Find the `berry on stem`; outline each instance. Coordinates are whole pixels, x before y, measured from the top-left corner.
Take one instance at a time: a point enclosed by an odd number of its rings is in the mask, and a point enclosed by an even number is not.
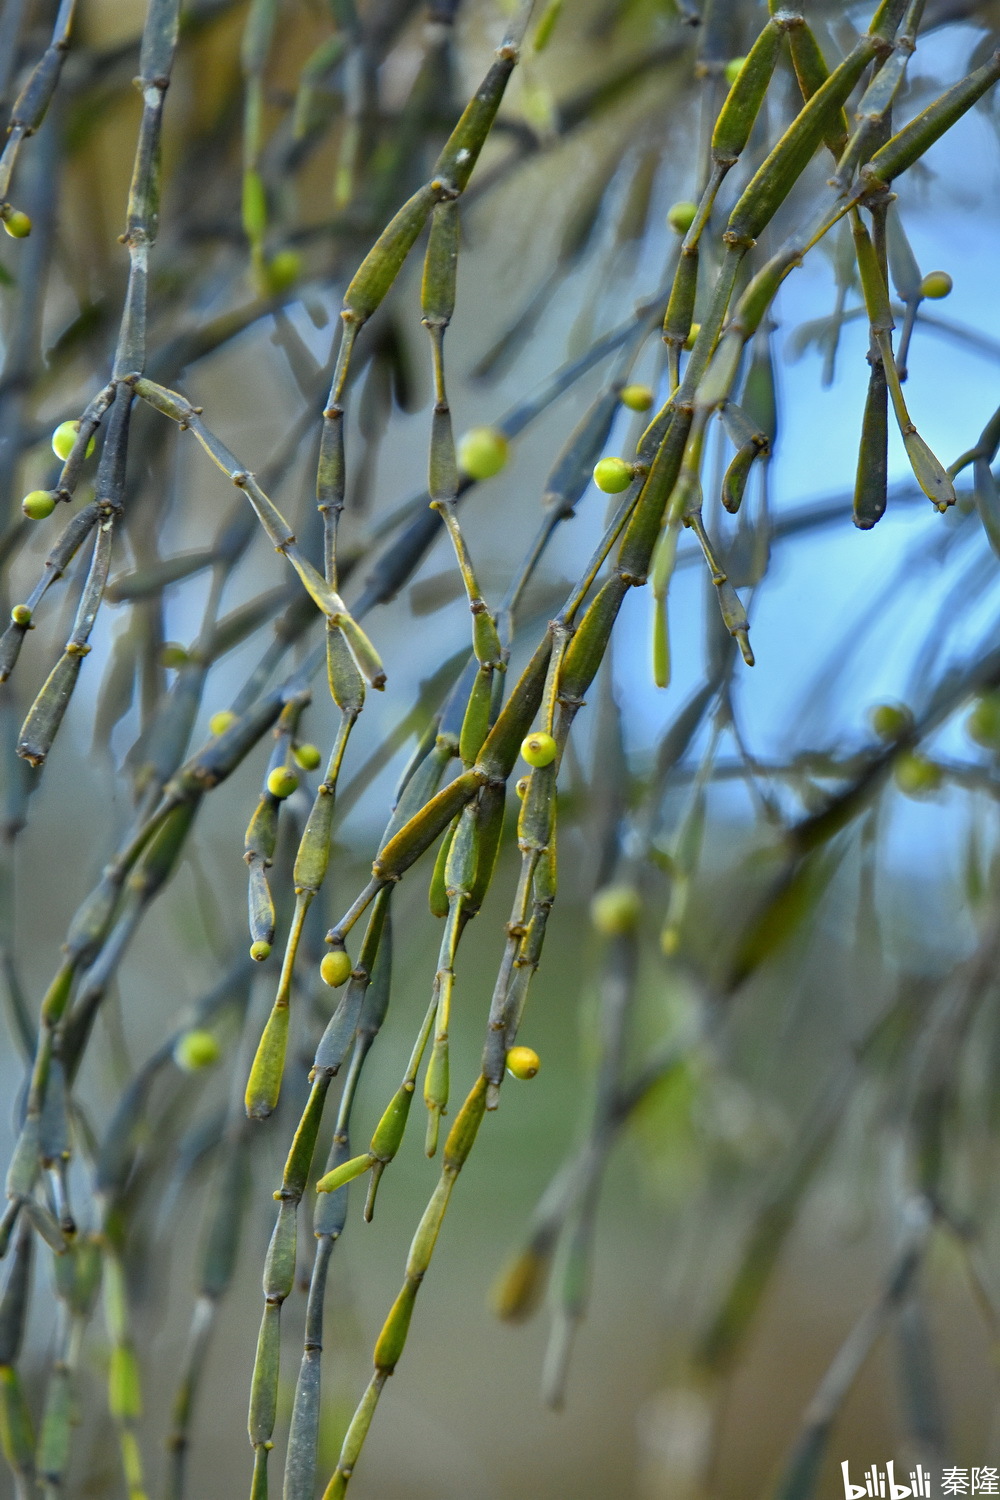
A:
[[[263,962],[269,957],[272,950],[270,943],[262,939],[256,941],[251,945],[250,952],[251,958],[256,962]]]
[[[37,521],[47,519],[52,513],[55,507],[55,497],[51,492],[44,490],[33,490],[26,495],[22,501],[22,511],[28,519]]]
[[[506,1057],[506,1065],[507,1069],[513,1077],[523,1080],[529,1080],[535,1077],[540,1067],[540,1058],[535,1050],[527,1046],[519,1045],[508,1050]]]
[[[32,613],[30,607],[25,604],[17,604],[11,610],[11,620],[15,625],[25,629],[30,628],[32,621]]]
[[[923,297],[935,300],[944,298],[953,290],[953,281],[951,276],[946,272],[938,270],[930,272],[922,279],[920,290]]]
[[[678,201],[672,205],[667,214],[668,225],[677,233],[681,235],[686,234],[697,214],[697,205],[689,201]]]
[[[212,715],[209,721],[209,731],[214,736],[219,736],[226,732],[237,720],[238,716],[230,710],[226,709],[218,711]]]
[[[318,747],[311,743],[305,743],[294,746],[293,751],[294,759],[301,769],[308,771],[314,771],[321,763],[321,753]]]
[[[593,471],[594,482],[599,489],[608,494],[619,493],[627,489],[634,476],[633,466],[619,457],[606,457],[598,462]]]
[[[4,228],[11,237],[20,239],[28,236],[32,228],[32,222],[29,216],[22,211],[14,209],[8,212],[3,219]]]
[[[544,731],[535,731],[527,736],[523,741],[521,747],[521,755],[528,764],[536,768],[542,768],[548,765],[555,759],[557,752],[557,745],[552,735]]]
[[[221,1047],[212,1032],[204,1029],[192,1029],[181,1036],[176,1043],[173,1050],[174,1061],[181,1070],[187,1072],[194,1072],[211,1066],[218,1061],[221,1055]]]
[[[740,73],[746,61],[745,57],[740,56],[730,59],[726,64],[724,70],[724,75],[727,83],[732,87]]]
[[[889,703],[875,705],[870,712],[870,721],[875,734],[881,739],[888,742],[898,739],[912,727],[913,716],[910,710],[904,705]]]
[[[266,784],[268,792],[278,800],[282,800],[290,796],[297,788],[299,784],[298,777],[287,766],[279,766],[270,772],[267,778]]]
[[[351,975],[353,965],[350,957],[344,949],[333,949],[324,956],[320,966],[321,977],[326,984],[332,988],[337,988],[344,984]]]
[[[55,455],[60,461],[66,463],[71,453],[80,429],[80,422],[71,420],[59,424],[53,432],[51,442],[52,449]],[[85,450],[87,458],[94,452],[95,440],[92,435]]]
[[[457,447],[457,459],[460,469],[472,479],[481,481],[494,476],[504,468],[508,457],[508,441],[504,434],[495,428],[483,426],[470,429],[460,438]]]
[[[632,886],[621,884],[604,887],[596,893],[591,903],[591,919],[596,930],[604,937],[622,936],[634,931],[641,913],[641,899],[637,890]]]
[[[654,399],[654,392],[650,386],[638,384],[624,386],[620,394],[620,398],[623,405],[632,411],[641,412],[647,411],[652,407]]]

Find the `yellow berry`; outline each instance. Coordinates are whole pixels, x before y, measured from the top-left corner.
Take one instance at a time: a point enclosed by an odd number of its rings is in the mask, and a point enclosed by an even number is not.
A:
[[[279,295],[293,286],[300,276],[302,267],[300,255],[294,250],[289,248],[277,252],[267,264],[265,270],[266,289],[272,295]]]
[[[942,776],[940,768],[927,758],[914,752],[905,752],[896,758],[894,773],[897,786],[907,796],[918,796],[936,791],[941,786]]]
[[[266,784],[268,792],[279,801],[289,797],[297,788],[299,783],[297,775],[285,766],[280,766],[271,771],[267,778]]]
[[[945,271],[932,271],[923,278],[920,289],[922,297],[933,299],[940,299],[949,295],[953,288],[953,278]]]
[[[3,219],[4,228],[10,237],[19,238],[25,238],[31,233],[32,221],[27,214],[19,210],[12,210]]]
[[[221,1048],[215,1036],[210,1031],[202,1029],[194,1029],[181,1036],[175,1045],[173,1052],[174,1061],[181,1070],[187,1072],[199,1071],[216,1063],[221,1055]]]
[[[265,940],[261,939],[256,941],[251,945],[250,952],[251,958],[256,962],[263,962],[270,956],[272,949],[271,944]]]
[[[691,324],[688,336],[683,347],[686,351],[690,351],[694,346],[696,340],[700,332],[701,325],[695,322]]]
[[[527,776],[522,776],[515,784],[515,791],[519,798],[523,800],[527,792],[531,778]]]
[[[1000,749],[1000,691],[983,694],[970,713],[965,724],[966,731],[972,740],[987,749]]]
[[[167,642],[163,647],[160,654],[161,665],[170,669],[179,669],[189,664],[190,658],[186,649],[178,643]]]
[[[344,984],[350,976],[353,967],[350,957],[344,949],[334,949],[325,955],[321,963],[320,970],[323,981],[332,988],[337,988]]]
[[[624,386],[620,394],[620,399],[623,405],[632,411],[645,412],[652,407],[654,399],[654,392],[650,386],[636,384]]]
[[[726,64],[724,70],[724,75],[728,84],[732,87],[743,68],[746,58],[741,56],[730,59]]]
[[[14,624],[25,629],[31,627],[32,617],[32,613],[30,608],[25,604],[18,604],[13,607],[11,611],[11,619]]]
[[[313,771],[321,764],[321,752],[315,744],[305,743],[294,746],[293,753],[295,761],[303,770]]]
[[[625,935],[634,931],[641,913],[641,899],[638,892],[634,887],[622,884],[605,887],[596,893],[591,904],[591,917],[594,927],[602,936],[609,937]]]
[[[506,1061],[507,1070],[517,1079],[526,1080],[534,1078],[540,1069],[540,1058],[535,1050],[526,1046],[519,1045],[512,1048],[507,1052]]]
[[[209,720],[209,731],[214,736],[219,736],[226,732],[237,720],[238,716],[229,709],[217,711]]]
[[[668,225],[678,234],[685,234],[693,222],[697,214],[697,205],[689,201],[679,201],[672,205],[667,214]]]
[[[875,705],[870,712],[870,721],[875,734],[881,739],[888,742],[897,739],[910,730],[913,724],[913,716],[907,706],[889,703]]]
[[[598,462],[593,471],[594,482],[599,489],[608,494],[619,493],[628,488],[634,476],[633,467],[623,459],[616,457],[606,457]]]
[[[27,518],[33,520],[44,520],[51,515],[55,507],[55,498],[51,492],[44,490],[35,490],[28,493],[22,501],[22,511]]]
[[[508,442],[503,433],[493,427],[477,427],[469,430],[460,438],[457,447],[457,459],[460,469],[473,480],[485,480],[499,473],[506,465],[508,454]]]
[[[52,435],[51,443],[54,455],[64,463],[68,460],[80,429],[80,423],[76,421],[67,421],[58,425]],[[93,452],[95,445],[95,440],[92,435],[85,450],[88,458]]]
[[[536,731],[526,737],[523,741],[521,747],[521,755],[528,764],[536,768],[541,768],[549,765],[555,759],[557,752],[557,745],[552,735],[544,731]]]

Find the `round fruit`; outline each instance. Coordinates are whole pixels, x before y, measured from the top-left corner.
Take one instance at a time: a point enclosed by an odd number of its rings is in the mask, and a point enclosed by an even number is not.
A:
[[[507,1052],[506,1061],[507,1068],[513,1077],[523,1080],[528,1080],[534,1078],[540,1069],[540,1058],[536,1051],[530,1047],[518,1045],[512,1048]]]
[[[251,958],[256,962],[263,962],[270,956],[272,949],[271,944],[265,940],[257,940],[251,945],[250,952]]]
[[[541,768],[549,765],[555,759],[557,752],[557,745],[552,735],[544,731],[536,731],[526,737],[523,741],[521,747],[521,755],[528,764],[536,768]]]
[[[641,412],[647,411],[652,407],[654,399],[654,391],[648,386],[636,384],[626,386],[621,390],[620,397],[622,404],[632,411]]]
[[[941,786],[942,776],[940,768],[927,758],[914,752],[905,752],[896,759],[894,773],[897,786],[907,796],[918,796],[936,791]]]
[[[31,233],[32,221],[27,214],[19,210],[12,210],[3,220],[4,227],[9,236],[16,238],[25,238]]]
[[[219,736],[226,732],[231,726],[237,722],[238,716],[229,709],[217,711],[209,720],[209,731],[214,736]]]
[[[529,785],[531,779],[527,776],[523,776],[516,781],[515,786],[515,790],[519,798],[523,800],[527,792]]]
[[[870,712],[870,721],[875,734],[881,739],[888,742],[898,739],[912,727],[913,715],[905,705],[883,703],[874,706]]]
[[[321,752],[315,744],[305,743],[294,747],[293,754],[297,764],[305,771],[314,771],[321,763]]]
[[[18,604],[13,607],[11,611],[11,620],[15,625],[25,629],[31,626],[32,614],[30,607],[25,604]]]
[[[61,461],[65,463],[69,457],[80,429],[80,423],[76,421],[67,421],[58,425],[52,435],[51,443],[54,454]],[[85,450],[88,458],[93,452],[95,445],[95,440],[92,435]]]
[[[473,480],[485,480],[499,473],[506,465],[508,454],[508,442],[503,433],[493,427],[477,427],[469,430],[460,438],[457,447],[457,458],[459,466]]]
[[[282,800],[290,796],[297,788],[299,784],[298,777],[287,766],[280,766],[271,771],[267,778],[266,784],[268,792],[278,800]]]
[[[679,201],[672,205],[667,214],[668,225],[677,233],[681,235],[686,234],[697,214],[697,205],[689,201]]]
[[[181,1036],[175,1045],[173,1052],[174,1061],[181,1070],[187,1072],[195,1072],[210,1066],[217,1062],[221,1055],[221,1048],[215,1036],[209,1031],[202,1029],[194,1029]]]
[[[176,643],[166,643],[162,648],[160,656],[161,663],[164,667],[177,670],[189,664],[190,658],[186,648]]]
[[[605,887],[596,893],[591,903],[591,917],[594,927],[602,936],[609,937],[625,935],[634,931],[641,913],[641,899],[638,892],[634,887],[622,884]]]
[[[265,273],[267,289],[273,295],[279,295],[293,286],[300,276],[302,267],[300,254],[291,249],[285,249],[276,253],[267,265]]]
[[[22,501],[22,511],[27,518],[33,520],[44,520],[51,515],[55,507],[55,498],[51,492],[44,490],[35,490],[28,493]]]
[[[625,491],[631,483],[634,476],[633,466],[619,457],[607,457],[599,461],[592,472],[596,486],[604,492],[611,494]]]
[[[350,957],[344,949],[334,949],[325,955],[321,963],[320,970],[323,981],[332,988],[337,988],[344,984],[350,976],[352,971],[352,962]]]
[[[724,75],[728,84],[732,87],[740,73],[746,61],[746,57],[736,57],[729,60],[726,64],[724,70]]]
[[[936,300],[948,296],[953,288],[953,280],[947,272],[941,271],[932,271],[923,278],[920,289],[922,297]]]
[[[971,739],[986,749],[1000,749],[1000,692],[986,693],[978,701],[967,718],[965,728]]]

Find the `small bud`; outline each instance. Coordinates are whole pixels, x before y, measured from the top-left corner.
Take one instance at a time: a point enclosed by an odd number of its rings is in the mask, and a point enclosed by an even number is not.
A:
[[[295,773],[285,766],[280,766],[271,771],[267,777],[266,786],[269,793],[278,800],[282,800],[290,796],[298,787],[299,781]]]
[[[608,494],[620,493],[628,488],[634,476],[633,466],[619,457],[606,457],[598,462],[593,471],[593,478],[597,488]]]
[[[181,1036],[175,1044],[173,1055],[176,1064],[183,1072],[195,1072],[211,1066],[217,1062],[221,1055],[220,1045],[212,1032],[202,1029],[194,1029]]]
[[[251,958],[256,962],[263,962],[270,956],[272,949],[271,944],[265,940],[261,939],[256,941],[251,945],[250,952]]]
[[[508,456],[508,442],[503,433],[493,427],[477,427],[469,430],[460,438],[457,447],[457,459],[460,469],[472,479],[485,480],[499,473],[505,466]]]
[[[160,661],[163,666],[170,669],[179,669],[189,664],[190,658],[186,649],[177,643],[168,642],[163,647],[160,654]]]
[[[916,797],[934,792],[940,788],[942,781],[942,774],[940,767],[925,757],[914,752],[904,752],[896,760],[894,771],[895,781],[900,791],[909,796]]]
[[[311,743],[303,743],[295,746],[293,750],[294,759],[301,769],[308,771],[314,771],[321,763],[321,753],[318,747]]]
[[[925,276],[921,283],[920,292],[923,297],[936,300],[941,299],[949,295],[953,288],[953,278],[945,271],[932,271]]]
[[[696,340],[700,332],[701,325],[695,322],[691,324],[688,336],[683,347],[686,351],[690,351],[694,346]]]
[[[302,267],[300,255],[294,249],[287,248],[277,252],[267,264],[265,270],[266,291],[272,295],[279,295],[293,286],[300,276]]]
[[[591,904],[591,919],[595,928],[602,936],[609,937],[625,935],[634,931],[640,917],[642,906],[638,891],[630,885],[614,885],[603,888],[596,893]]]
[[[528,764],[536,768],[542,768],[550,764],[555,759],[557,752],[557,745],[552,735],[544,731],[537,731],[528,735],[523,741],[521,747],[521,755]]]
[[[651,387],[645,385],[636,384],[624,386],[620,394],[620,400],[625,407],[633,411],[640,412],[648,411],[652,407],[654,399],[654,393]]]
[[[730,59],[726,64],[724,70],[724,76],[730,87],[732,87],[740,73],[746,61],[745,57],[740,56]]]
[[[965,729],[970,738],[976,743],[988,749],[1000,749],[1000,692],[993,692],[982,695],[966,720]]]
[[[11,611],[11,620],[15,625],[25,629],[31,627],[32,617],[32,613],[30,608],[25,604],[18,604],[13,607]]]
[[[873,707],[870,712],[870,723],[876,735],[884,741],[889,742],[896,740],[909,731],[913,724],[913,716],[910,710],[904,705],[889,703],[882,703]]]
[[[62,462],[67,462],[80,429],[80,421],[67,421],[58,425],[52,434],[51,445],[55,456]],[[92,435],[85,450],[87,458],[94,452],[95,440]]]
[[[237,720],[238,716],[230,710],[219,710],[209,719],[209,731],[214,736],[219,736],[226,732]]]
[[[667,214],[667,223],[678,235],[684,235],[691,226],[697,214],[697,205],[689,201],[680,201],[673,204]]]
[[[531,779],[527,776],[522,776],[515,784],[515,790],[519,798],[523,800],[527,792],[529,785]]]
[[[530,1047],[519,1045],[508,1050],[506,1057],[506,1067],[512,1076],[521,1080],[529,1080],[535,1077],[540,1067],[540,1058],[536,1051]]]
[[[52,513],[55,507],[55,498],[51,492],[44,490],[35,490],[28,493],[22,501],[22,511],[27,518],[35,521],[47,519]]]
[[[344,984],[350,976],[353,967],[350,957],[344,949],[334,949],[325,955],[321,963],[320,970],[323,981],[332,988],[337,988]]]
[[[10,211],[3,219],[4,228],[9,236],[20,239],[26,237],[31,233],[32,222],[29,216],[22,211],[14,209]]]

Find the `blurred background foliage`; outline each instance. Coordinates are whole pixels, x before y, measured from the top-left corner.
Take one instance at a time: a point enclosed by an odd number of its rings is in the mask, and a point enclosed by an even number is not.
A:
[[[757,666],[739,661],[691,532],[682,536],[670,598],[672,682],[655,687],[651,590],[632,590],[561,765],[558,898],[520,1038],[542,1057],[535,1082],[509,1081],[471,1156],[355,1481],[357,1498],[838,1495],[840,1460],[990,1464],[998,1447],[997,1065],[1000,1060],[996,486],[998,162],[996,97],[989,91],[898,185],[890,252],[896,326],[911,324],[906,399],[933,451],[956,468],[957,504],[938,516],[919,492],[894,431],[888,440],[888,512],[874,531],[851,526],[870,336],[849,233],[842,225],[790,277],[748,347],[741,401],[765,437],[737,519],[717,503],[730,452],[717,423],[706,438],[705,521],[750,613]],[[346,397],[347,495],[340,531],[340,584],[387,666],[387,691],[369,695],[343,762],[329,875],[305,928],[281,1103],[267,1121],[245,1121],[242,1098],[292,914],[292,864],[318,774],[284,802],[271,876],[279,947],[259,966],[247,957],[243,836],[268,765],[263,742],[200,807],[170,880],[86,960],[73,1005],[97,1016],[66,1112],[73,1147],[8,1208],[0,1344],[4,1494],[229,1496],[251,1482],[245,1425],[274,1192],[337,994],[318,979],[324,933],[362,888],[404,765],[445,704],[468,656],[467,605],[446,537],[424,494],[432,390],[415,255],[359,338]],[[511,440],[506,467],[462,493],[462,528],[490,609],[505,596],[544,517],[553,532],[521,599],[507,674],[512,684],[599,541],[608,504],[586,475],[602,452],[631,455],[647,421],[615,400],[624,380],[670,395],[660,325],[680,243],[667,210],[701,195],[712,123],[768,11],[749,0],[570,0],[539,12],[462,205],[457,307],[447,343],[456,430],[498,426]],[[164,118],[159,236],[150,260],[147,374],[183,392],[284,511],[307,559],[324,563],[313,481],[345,286],[388,219],[426,179],[510,19],[482,0],[192,0],[185,8]],[[0,941],[8,1036],[2,1072],[11,1147],[21,1131],[39,1012],[76,911],[144,808],[230,705],[242,711],[314,658],[322,621],[233,489],[175,423],[136,402],[111,578],[65,723],[42,769],[15,754],[23,720],[69,635],[88,569],[81,551],[45,596],[0,689],[3,796]],[[7,196],[33,229],[1,247],[0,593],[4,614],[33,590],[60,528],[21,517],[21,496],[60,483],[51,430],[78,417],[109,379],[129,272],[122,234],[139,116],[141,0],[81,0],[44,124],[23,143]],[[317,1481],[332,1474],[420,1213],[438,1177],[415,1120],[367,1225],[357,1185],[327,1287]],[[425,858],[393,896],[391,1006],[359,1086],[351,1139],[364,1146],[402,1074],[438,961]],[[496,876],[459,957],[451,1076],[473,1078],[519,863],[511,804]],[[996,47],[997,5],[927,0],[895,118],[910,118]],[[703,317],[727,212],[802,102],[783,54],[741,163],[724,185],[704,248],[694,317]],[[303,1344],[313,1191],[334,1131],[329,1105],[303,1210],[299,1269],[284,1314],[270,1487],[277,1493]],[[8,109],[72,7],[5,0],[0,19],[0,91]],[[807,16],[831,66],[870,24],[870,7],[810,2]],[[820,203],[828,168],[817,154],[776,222],[787,233]],[[329,751],[339,720],[318,674],[298,737]],[[949,302],[914,296],[912,265],[954,278]],[[560,491],[552,471],[568,443],[580,472]],[[93,498],[97,458],[86,460],[73,509]],[[782,242],[767,229],[752,267]]]

